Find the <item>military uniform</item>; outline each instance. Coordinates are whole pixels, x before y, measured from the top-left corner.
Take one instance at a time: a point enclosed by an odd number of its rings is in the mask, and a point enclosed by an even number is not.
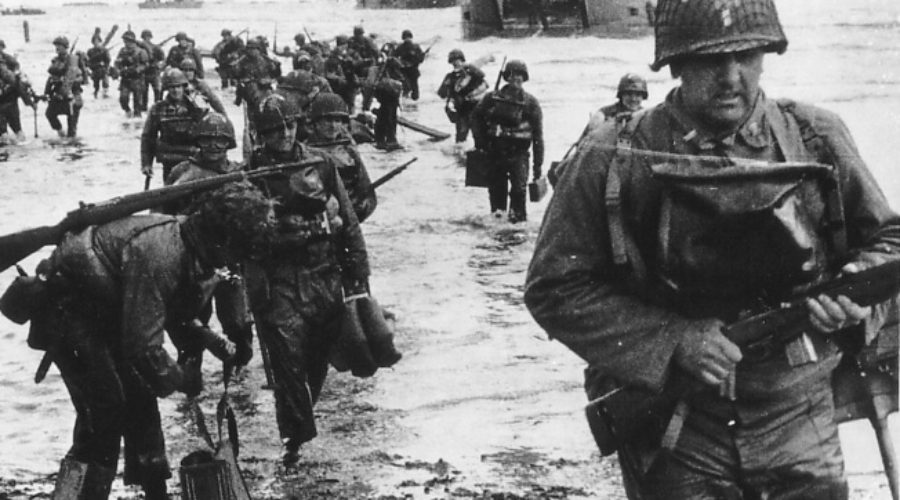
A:
[[[404,77],[404,95],[408,95],[413,100],[418,100],[419,96],[419,88],[418,81],[420,76],[419,65],[424,61],[425,55],[420,46],[412,41],[412,38],[407,38],[394,50],[394,55],[401,63],[401,71]]]
[[[129,48],[128,44],[119,51],[114,64],[120,79],[120,90],[119,102],[122,109],[127,112],[139,116],[146,108],[146,104],[143,100],[143,93],[145,82],[146,69],[149,62],[148,53],[135,44]]]
[[[142,95],[142,101],[146,108],[149,104],[149,89],[153,88],[153,103],[162,99],[161,76],[161,72],[166,60],[166,54],[160,46],[153,43],[148,39],[144,39],[136,43],[148,54],[148,63],[145,72],[145,82]]]
[[[355,99],[358,88],[358,80],[356,75],[352,69],[352,63],[346,55],[339,50],[334,50],[325,61],[324,66],[325,76],[334,92],[341,96],[351,113],[352,113],[355,106]]]
[[[265,179],[263,190],[277,200],[276,213],[279,223],[279,237],[274,244],[274,256],[255,273],[248,272],[248,290],[260,340],[269,353],[275,385],[276,414],[281,438],[294,450],[317,435],[313,407],[321,391],[328,369],[328,354],[337,335],[339,319],[344,307],[343,297],[363,290],[369,274],[365,243],[353,207],[332,159],[298,142],[290,153],[278,155],[263,150],[256,151],[251,159],[252,169],[279,163],[322,157],[325,162],[287,176]]]
[[[49,76],[46,83],[44,93],[48,98],[48,104],[45,115],[52,128],[62,136],[62,125],[58,118],[59,114],[67,116],[67,129],[64,135],[70,138],[75,137],[81,109],[83,105],[82,96],[82,83],[86,77],[80,68],[77,56],[73,54],[65,54],[54,57],[48,70]]]
[[[489,193],[491,212],[506,211],[509,197],[509,217],[512,222],[526,221],[526,190],[528,179],[529,150],[533,148],[533,162],[534,178],[540,177],[544,156],[544,150],[541,107],[535,97],[524,91],[507,84],[496,92],[489,92],[477,105],[472,115],[472,130],[476,148],[482,149],[488,153],[492,164],[488,189]],[[493,101],[495,94],[507,101],[517,103],[522,109],[517,123],[509,122],[501,123],[502,119],[496,117]]]
[[[586,387],[591,398],[620,385],[677,396],[675,386],[689,385],[673,413],[659,415],[661,428],[641,428],[617,447],[629,498],[660,499],[728,498],[813,499],[847,499],[848,493],[834,412],[831,378],[841,356],[836,340],[872,338],[883,319],[883,304],[866,321],[825,334],[820,326],[806,329],[805,357],[792,355],[783,343],[741,350],[732,372],[714,380],[734,388],[733,399],[696,373],[699,366],[683,353],[690,345],[732,347],[718,325],[731,323],[748,314],[778,308],[780,303],[802,295],[805,287],[834,275],[848,262],[875,264],[897,259],[900,242],[900,217],[893,212],[862,159],[845,125],[835,114],[807,104],[770,100],[760,91],[746,96],[747,112],[730,118],[733,129],[711,130],[684,101],[699,91],[684,92],[685,80],[660,105],[635,115],[624,129],[608,122],[591,131],[559,178],[538,237],[526,280],[525,303],[542,328],[588,362]],[[656,70],[676,58],[694,71],[724,72],[730,66],[730,83],[740,75],[748,89],[754,87],[764,51],[782,52],[787,44],[771,0],[761,0],[726,6],[714,1],[663,0],[658,6]],[[834,165],[815,168],[824,179],[806,178],[779,185],[798,162]],[[736,62],[731,52],[743,52],[755,61]],[[695,189],[699,180],[713,189]]]
[[[472,114],[479,101],[489,89],[483,71],[471,64],[464,64],[459,68],[452,71],[445,76],[438,90],[438,95],[447,101],[446,108],[448,116],[455,125],[456,131],[455,139],[457,143],[464,142],[467,138],[471,128]]]
[[[189,98],[185,97],[176,100],[170,93],[164,99],[154,104],[150,109],[141,134],[141,162],[144,167],[151,166],[155,160],[163,165],[163,178],[167,181],[171,169],[177,164],[190,158],[197,150],[193,134],[193,128],[199,117],[199,110]]]
[[[180,45],[175,45],[170,49],[165,61],[165,66],[172,68],[180,68],[182,61],[187,58],[193,59],[197,67],[197,77],[202,79],[205,75],[202,62],[202,57],[199,51],[193,47],[184,47]]]
[[[352,204],[355,213],[360,223],[364,222],[374,211],[377,205],[377,198],[375,192],[371,187],[371,181],[367,170],[357,148],[349,138],[339,141],[321,141],[313,134],[306,143],[324,151],[332,156]]]
[[[227,116],[224,106],[222,101],[205,80],[194,78],[189,80],[188,95],[195,94],[201,96],[209,105],[211,109],[220,114]]]
[[[382,70],[380,66],[372,68],[372,72],[376,74],[370,84],[371,94],[379,103],[379,107],[375,110],[376,120],[374,126],[374,132],[376,148],[391,150],[400,148],[397,138],[397,113],[399,108],[403,85],[403,77],[400,71],[400,64],[396,59],[390,58],[381,64],[387,67]]]
[[[88,66],[90,69],[94,91],[93,95],[96,98],[102,86],[103,94],[105,98],[109,87],[109,69],[111,62],[109,52],[104,46],[97,46],[90,48],[87,52]]]

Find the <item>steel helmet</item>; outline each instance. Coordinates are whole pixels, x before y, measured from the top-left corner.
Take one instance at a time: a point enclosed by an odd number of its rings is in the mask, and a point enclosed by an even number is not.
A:
[[[406,39],[412,39],[413,37],[412,33],[410,30],[406,29],[407,30],[403,30],[401,35],[401,39],[405,40]]]
[[[175,36],[175,40],[178,41],[188,40],[188,36],[185,32],[181,31],[182,32],[178,32]]]
[[[361,25],[358,25],[353,28],[353,32],[354,36],[360,36],[365,34],[365,30],[364,29]]]
[[[68,48],[69,46],[69,42],[66,36],[58,36],[53,40],[52,44],[55,45],[64,47]]]
[[[459,49],[452,49],[448,55],[448,63],[452,64],[455,60],[459,60],[465,63],[465,56],[463,52]]]
[[[779,20],[773,0],[748,0],[723,2],[719,0],[660,0],[656,10],[655,39],[655,60],[651,66],[652,70],[657,71],[679,57],[694,54],[715,54],[736,52],[753,49],[762,49],[767,52],[784,53],[788,43]]]
[[[168,68],[162,76],[162,85],[163,89],[167,89],[178,86],[187,85],[189,84],[187,78],[181,70],[176,68]]]
[[[639,75],[632,73],[626,74],[620,79],[617,90],[617,98],[621,98],[624,92],[630,92],[641,93],[644,99],[648,99],[648,93],[646,80]]]
[[[246,43],[245,47],[248,49],[253,49],[262,50],[263,48],[262,42],[257,38],[250,38]]]
[[[123,41],[132,41],[132,42],[136,41],[136,37],[134,32],[130,30],[128,30],[123,33],[122,37],[121,37]]]
[[[142,39],[147,38],[152,38],[153,36],[152,31],[148,29],[144,29],[141,33],[141,37]]]
[[[228,36],[232,35],[232,31],[229,29],[226,28],[221,30],[220,36]]]
[[[195,129],[196,136],[199,138],[205,137],[214,138],[224,138],[228,140],[228,149],[232,149],[236,147],[235,132],[232,124],[222,115],[213,111],[208,111],[203,117],[197,125]]]
[[[529,77],[527,66],[525,62],[520,60],[515,59],[507,62],[503,70],[502,75],[504,79],[508,81],[513,73],[518,73],[523,75],[524,81],[528,81]]]
[[[178,66],[181,71],[197,71],[197,65],[194,59],[190,57],[185,57]]]
[[[310,120],[314,122],[324,117],[334,117],[341,118],[344,122],[349,122],[350,116],[346,104],[342,98],[336,94],[332,93],[321,93],[311,102],[309,114]]]
[[[302,33],[298,33],[294,36],[294,40],[298,45],[302,45],[305,43],[306,39],[305,35]]]
[[[256,122],[256,129],[260,132],[265,132],[280,129],[295,123],[300,113],[297,107],[282,96],[277,94],[268,96],[261,102],[258,116]]]

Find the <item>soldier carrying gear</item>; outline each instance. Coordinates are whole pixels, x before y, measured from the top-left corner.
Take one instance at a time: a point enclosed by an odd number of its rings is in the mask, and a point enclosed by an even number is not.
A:
[[[404,96],[408,96],[413,100],[418,100],[419,96],[419,89],[418,80],[420,76],[419,65],[424,61],[425,55],[420,46],[413,42],[413,36],[410,30],[404,30],[402,33],[402,43],[395,48],[394,55],[401,63],[401,71],[404,77],[403,81],[404,85]]]
[[[280,80],[275,93],[290,101],[302,113],[298,127],[298,140],[304,141],[309,134],[309,124],[305,116],[311,102],[315,100],[318,95],[332,92],[332,88],[326,79],[313,73],[307,66],[303,66],[289,73]]]
[[[109,52],[103,45],[101,37],[96,36],[92,38],[93,46],[87,52],[88,66],[90,70],[94,90],[93,95],[96,99],[101,86],[103,91],[102,94],[103,98],[108,97],[109,79],[109,71],[111,63]]]
[[[181,69],[169,68],[163,74],[162,85],[166,93],[164,99],[154,104],[150,110],[141,135],[141,172],[148,177],[153,175],[153,161],[157,161],[163,165],[163,178],[165,183],[169,184],[169,173],[175,165],[195,155],[197,151],[193,134],[196,124],[202,117],[204,110],[198,108],[186,93],[189,82]]]
[[[153,88],[154,96],[153,102],[157,102],[162,98],[161,77],[161,71],[165,64],[166,55],[162,48],[152,42],[153,33],[148,29],[144,29],[141,33],[141,40],[136,43],[148,53],[148,62],[145,74],[145,83],[142,93],[142,101],[146,107],[149,102],[149,89]]]
[[[223,29],[221,33],[222,39],[212,48],[212,55],[217,63],[216,71],[220,74],[222,90],[233,84],[238,84],[234,79],[234,66],[237,60],[239,59],[244,48],[244,42],[239,38],[233,36],[231,30],[227,29]]]
[[[128,30],[122,36],[125,46],[119,51],[114,64],[117,74],[120,78],[120,91],[119,102],[121,107],[129,116],[140,117],[142,112],[146,109],[146,104],[143,100],[143,94],[147,67],[150,63],[148,54],[136,44],[136,38],[134,32]],[[130,108],[130,101],[134,104]]]
[[[837,366],[852,353],[839,352],[840,345],[869,342],[880,331],[896,301],[864,306],[846,297],[804,296],[811,286],[900,258],[900,220],[862,159],[848,128],[835,113],[804,102],[769,98],[760,85],[766,52],[783,53],[787,45],[773,0],[660,0],[657,5],[655,71],[668,64],[678,83],[660,104],[640,112],[624,125],[608,121],[589,134],[559,178],[537,238],[525,285],[525,303],[539,325],[589,363],[584,387],[596,405],[606,405],[612,395],[630,394],[628,403],[588,413],[595,424],[641,420],[628,434],[617,430],[604,453],[617,451],[628,498],[682,500],[701,498],[848,499],[848,489],[832,385]],[[772,321],[778,337],[769,336],[749,346],[725,326],[749,315],[778,311],[786,302],[803,305],[796,313],[806,326],[784,328],[781,317]]]
[[[194,60],[197,66],[197,77],[202,79],[204,76],[204,71],[202,61],[202,57],[199,51],[194,46],[193,40],[189,38],[185,32],[178,32],[175,37],[177,44],[170,49],[165,61],[165,65],[171,68],[178,68],[181,62],[186,58],[190,58]]]
[[[196,64],[193,59],[185,58],[181,63],[179,68],[184,74],[188,81],[188,96],[192,98],[201,97],[205,101],[209,108],[222,115],[227,116],[222,100],[216,94],[205,80],[197,79],[197,69]]]
[[[541,176],[544,153],[542,121],[542,111],[539,103],[535,97],[524,91],[523,85],[529,78],[527,66],[522,60],[510,60],[503,69],[502,76],[509,83],[496,91],[490,92],[477,104],[472,117],[472,131],[476,148],[485,151],[493,164],[493,174],[488,187],[491,211],[495,217],[501,217],[509,205],[508,220],[513,223],[527,221],[526,204],[526,188],[528,181],[528,168],[529,150],[533,148],[533,179],[538,180]]]
[[[84,71],[77,55],[69,53],[69,41],[64,35],[55,38],[53,42],[56,53],[48,70],[49,76],[46,82],[44,93],[48,98],[48,104],[45,115],[52,128],[56,131],[59,137],[75,137],[81,109],[83,105],[82,96],[82,85],[86,80],[88,76]],[[58,116],[67,115],[67,129],[64,133]]]
[[[472,114],[478,102],[489,89],[484,73],[476,66],[465,63],[465,55],[460,49],[452,49],[448,55],[448,63],[453,66],[452,71],[446,74],[437,92],[439,96],[445,100],[445,112],[449,120],[455,124],[456,131],[455,140],[457,144],[461,144],[467,139],[471,126]]]

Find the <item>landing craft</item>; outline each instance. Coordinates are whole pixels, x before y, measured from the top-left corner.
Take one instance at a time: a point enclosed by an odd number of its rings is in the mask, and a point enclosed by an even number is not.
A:
[[[553,36],[566,36],[574,34],[634,37],[649,35],[652,31],[655,3],[647,0],[459,0],[462,18],[463,38],[476,39],[488,36],[520,37],[538,34]]]
[[[357,4],[358,8],[369,9],[381,8],[396,9],[413,9],[436,8],[442,8],[451,7],[457,5],[457,0],[357,0]]]
[[[202,6],[203,2],[199,0],[174,0],[170,1],[154,0],[146,0],[138,4],[139,9],[175,8],[199,8]]]

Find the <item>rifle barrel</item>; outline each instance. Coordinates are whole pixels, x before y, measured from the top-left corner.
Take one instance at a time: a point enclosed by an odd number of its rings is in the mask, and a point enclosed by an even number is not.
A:
[[[395,168],[390,171],[372,183],[370,189],[373,191],[382,185],[389,181],[394,177],[398,175],[404,170],[411,164],[416,161],[417,161],[417,157],[416,157]]]

